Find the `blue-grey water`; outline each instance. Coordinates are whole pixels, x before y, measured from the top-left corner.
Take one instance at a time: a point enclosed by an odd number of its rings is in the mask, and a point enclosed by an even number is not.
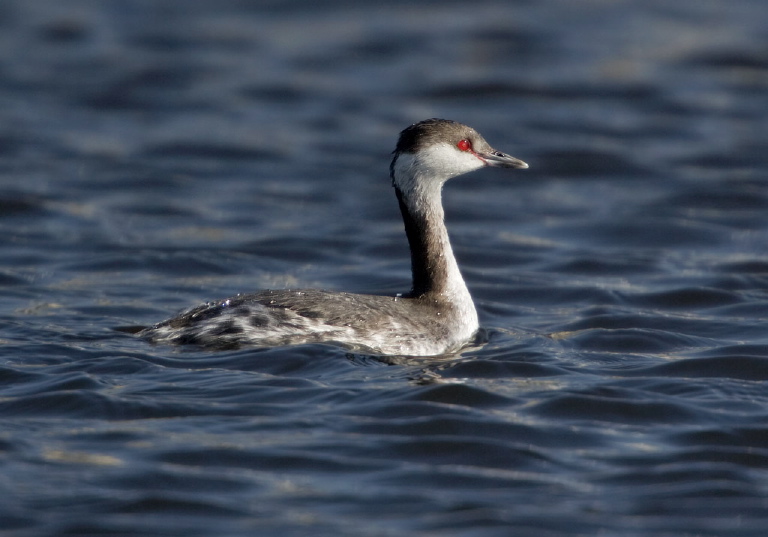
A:
[[[464,2],[4,0],[0,13],[0,533],[11,536],[599,536],[765,536],[768,532],[768,5],[764,0],[506,1]],[[402,359],[352,355],[327,345],[214,352],[153,346],[115,328],[154,323],[196,303],[263,288],[310,287],[377,293],[408,291],[409,255],[387,168],[399,130],[428,116],[455,119],[476,127],[494,146],[530,163],[526,171],[484,170],[449,182],[443,195],[454,248],[479,310],[488,344],[449,358]]]

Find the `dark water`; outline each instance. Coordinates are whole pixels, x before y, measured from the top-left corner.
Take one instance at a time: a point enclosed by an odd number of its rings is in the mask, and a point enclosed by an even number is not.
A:
[[[765,536],[768,528],[768,4],[762,0],[610,2],[255,2],[7,0],[0,5],[0,522],[4,535],[355,536]],[[453,359],[382,360],[321,346],[214,353],[150,346],[113,328],[154,322],[201,301],[266,287],[317,287],[372,292],[408,290],[408,252],[387,175],[388,158],[400,128],[433,115],[477,126],[493,145],[532,164],[524,173],[488,170],[451,182],[444,193],[450,232],[490,342]]]

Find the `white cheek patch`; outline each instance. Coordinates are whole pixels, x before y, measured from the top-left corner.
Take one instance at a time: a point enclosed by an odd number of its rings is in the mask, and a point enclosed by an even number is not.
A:
[[[441,178],[444,181],[453,177],[476,170],[485,166],[483,161],[470,151],[461,151],[457,148],[447,143],[441,143],[429,147],[419,152],[417,157],[423,174]]]
[[[485,162],[473,153],[469,151],[464,152],[447,143],[439,143],[421,150],[417,153],[404,153],[399,155],[393,167],[394,176],[401,180],[418,175],[420,181],[428,179],[441,183],[453,177],[476,170],[485,166]]]

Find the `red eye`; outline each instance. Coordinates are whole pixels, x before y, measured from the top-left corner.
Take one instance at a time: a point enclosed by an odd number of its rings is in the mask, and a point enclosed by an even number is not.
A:
[[[461,150],[462,151],[466,151],[470,150],[472,146],[469,140],[465,139],[461,139],[457,144],[457,148]]]

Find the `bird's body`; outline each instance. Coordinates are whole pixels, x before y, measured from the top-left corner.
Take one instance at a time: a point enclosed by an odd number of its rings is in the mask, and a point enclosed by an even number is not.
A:
[[[303,290],[268,290],[204,304],[149,329],[152,340],[184,344],[193,344],[218,349],[237,348],[246,343],[272,347],[300,343],[335,343],[354,350],[382,354],[435,355],[459,349],[477,330],[477,319],[474,309],[461,322],[452,305],[422,297],[411,298],[358,294],[307,289]]]
[[[412,125],[401,133],[390,169],[411,250],[413,285],[411,292],[403,296],[380,296],[316,290],[272,290],[242,295],[198,306],[140,332],[140,336],[159,343],[192,344],[210,348],[232,348],[244,345],[275,346],[303,343],[326,342],[365,352],[394,355],[438,355],[458,350],[469,341],[478,329],[477,313],[453,254],[445,226],[440,190],[447,179],[486,166],[525,168],[524,162],[494,150],[476,131],[462,124],[447,120],[431,119]]]

